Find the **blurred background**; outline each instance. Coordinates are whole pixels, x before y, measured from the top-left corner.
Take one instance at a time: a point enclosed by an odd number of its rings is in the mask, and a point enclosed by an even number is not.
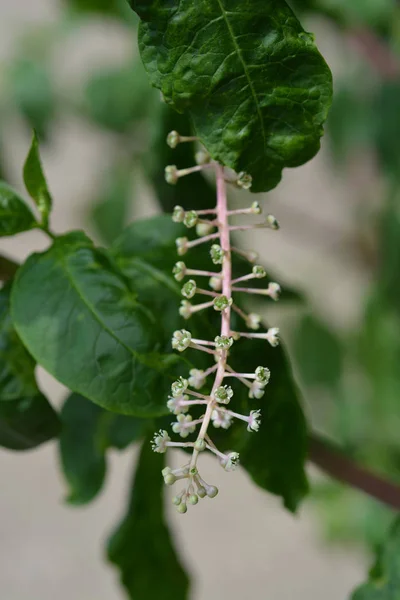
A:
[[[283,285],[298,290],[301,299],[267,309],[268,322],[281,328],[304,399],[306,412],[315,429],[323,432],[362,464],[400,483],[400,26],[400,9],[396,0],[298,0],[292,4],[306,29],[315,33],[318,46],[334,73],[335,97],[320,154],[305,166],[286,172],[278,189],[259,198],[263,206],[280,220],[281,230],[273,236],[261,230],[241,243],[259,251],[262,261]],[[163,182],[163,167],[172,160],[159,132],[189,127],[184,118],[170,114],[156,91],[150,89],[137,54],[136,19],[123,0],[0,0],[0,175],[23,192],[21,170],[34,127],[39,135],[44,166],[55,201],[52,225],[56,233],[82,227],[100,244],[111,243],[130,220],[170,209],[176,199]],[[282,511],[279,501],[256,488],[243,472],[223,477],[224,494],[212,505],[201,505],[183,518],[170,511],[177,543],[193,579],[193,600],[252,597],[279,600],[335,600],[348,598],[352,589],[365,578],[372,550],[383,539],[394,514],[366,496],[335,483],[311,468],[312,493],[296,517]],[[123,512],[135,450],[111,456],[107,490],[88,507],[70,507],[66,503],[56,444],[52,443],[30,453],[0,452],[0,585],[3,600],[116,600],[124,597],[114,570],[103,562],[103,542]],[[0,253],[20,261],[49,244],[39,231],[0,241]],[[42,371],[39,380],[54,405],[61,406],[66,390]],[[187,194],[186,208],[203,194],[204,181],[197,178]],[[241,191],[240,204],[255,198]],[[210,476],[220,467],[209,461]]]

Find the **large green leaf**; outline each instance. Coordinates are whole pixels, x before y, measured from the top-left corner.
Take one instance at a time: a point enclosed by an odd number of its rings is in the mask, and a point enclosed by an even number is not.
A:
[[[63,470],[69,488],[68,503],[79,505],[90,502],[102,489],[106,473],[106,450],[110,447],[115,447],[123,449],[140,437],[143,430],[143,420],[106,411],[78,394],[72,394],[66,399],[61,414],[62,429],[60,439],[60,454]]]
[[[32,397],[38,394],[38,390],[34,373],[35,363],[21,342],[12,324],[10,313],[10,300],[11,284],[8,284],[0,290],[0,402],[17,400],[26,397]]]
[[[164,456],[151,451],[149,440],[145,440],[142,450],[133,483],[128,511],[125,517],[109,541],[108,548],[108,559],[120,569],[122,582],[131,600],[147,600],[159,598],[166,600],[187,600],[189,581],[176,553],[169,531],[165,522],[163,504],[163,481],[160,473],[164,465]]]
[[[49,214],[52,206],[52,200],[43,171],[41,161],[39,149],[39,141],[36,133],[34,131],[30,149],[24,165],[23,172],[25,187],[37,206],[42,216],[44,225],[47,226]]]
[[[159,355],[155,353],[157,339],[153,317],[138,302],[123,277],[103,252],[94,248],[92,243],[82,232],[74,232],[57,239],[47,252],[32,255],[18,272],[12,294],[12,313],[15,326],[22,340],[36,360],[56,378],[70,388],[109,410],[139,416],[153,416],[164,414],[166,410],[162,396],[163,373],[172,371],[180,359],[174,355]]]
[[[129,0],[132,6],[142,20],[139,30],[139,45],[143,62],[149,74],[152,84],[161,90],[166,101],[179,111],[188,111],[201,140],[214,158],[237,171],[246,171],[253,176],[252,192],[270,190],[280,181],[282,168],[298,166],[312,158],[319,149],[323,125],[331,102],[332,86],[330,71],[314,44],[313,36],[305,32],[285,1],[281,0],[212,0],[172,0],[166,4],[163,0]]]
[[[17,193],[16,191],[3,181],[0,181],[0,237],[9,236],[34,228],[37,224],[33,214],[26,204]]]
[[[352,596],[350,600],[397,600],[400,596],[400,519],[397,519],[394,524],[385,543],[381,549],[378,555],[377,561],[370,572],[368,582],[357,589]]]
[[[17,450],[28,450],[36,447],[41,444],[50,440],[58,435],[60,430],[60,423],[57,414],[43,395],[38,392],[35,396],[27,397],[8,402],[0,402],[0,445],[8,449]]]

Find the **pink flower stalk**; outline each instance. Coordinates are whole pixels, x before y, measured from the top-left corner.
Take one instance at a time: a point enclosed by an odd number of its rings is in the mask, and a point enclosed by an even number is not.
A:
[[[187,512],[187,504],[197,504],[199,498],[217,496],[218,488],[205,482],[200,475],[198,469],[199,455],[206,450],[215,455],[224,469],[228,471],[234,470],[239,462],[239,453],[231,451],[227,453],[221,452],[212,441],[209,432],[210,425],[223,429],[229,428],[235,418],[246,423],[248,431],[258,431],[260,424],[260,410],[252,410],[249,415],[242,415],[227,408],[233,396],[233,389],[225,383],[227,378],[233,378],[245,385],[250,398],[261,398],[269,381],[270,373],[267,367],[258,366],[253,373],[236,373],[228,363],[230,348],[241,337],[266,339],[273,346],[278,344],[278,330],[274,328],[265,333],[239,333],[231,331],[231,310],[237,312],[250,329],[259,329],[260,317],[254,313],[246,314],[233,302],[232,292],[262,293],[277,299],[279,288],[278,284],[270,284],[265,291],[255,288],[235,288],[232,284],[256,278],[260,279],[266,275],[263,267],[256,265],[249,274],[232,280],[232,253],[236,252],[253,264],[257,257],[254,252],[241,250],[231,246],[231,231],[265,227],[276,230],[279,226],[274,216],[269,215],[264,223],[251,226],[230,226],[229,217],[235,215],[261,214],[261,207],[254,201],[250,208],[228,211],[226,180],[224,169],[220,164],[211,161],[188,169],[179,170],[174,166],[166,167],[166,180],[174,185],[180,177],[205,169],[213,168],[216,176],[217,200],[215,209],[208,209],[200,211],[186,211],[180,206],[174,207],[173,220],[189,227],[217,228],[216,233],[209,233],[192,242],[185,237],[177,239],[178,254],[181,255],[200,244],[211,242],[210,257],[214,265],[220,265],[221,271],[205,271],[187,268],[184,262],[177,262],[173,271],[176,280],[181,281],[187,276],[210,276],[209,285],[214,291],[198,288],[195,280],[191,279],[183,285],[182,293],[185,298],[190,299],[197,294],[212,296],[213,300],[199,304],[192,304],[186,300],[181,301],[180,315],[188,320],[193,313],[212,308],[221,313],[221,325],[219,333],[213,340],[195,339],[186,328],[173,333],[172,347],[181,353],[189,347],[212,355],[215,363],[206,370],[191,369],[188,379],[180,378],[172,384],[168,407],[176,416],[176,420],[172,425],[173,432],[184,438],[197,431],[195,442],[174,442],[164,429],[155,434],[152,444],[154,452],[165,452],[170,447],[192,448],[191,459],[182,468],[173,470],[167,466],[163,471],[165,483],[171,485],[179,480],[187,480],[187,486],[172,500],[180,513]],[[251,186],[251,176],[241,172],[233,182],[240,188],[247,189]],[[192,139],[171,131],[168,138],[171,145]],[[188,412],[191,406],[204,406],[204,413],[195,421]],[[212,374],[214,378],[210,393],[206,394],[193,390],[201,390]],[[198,215],[210,215],[212,220],[208,221]],[[202,236],[203,230],[199,229],[198,235]]]

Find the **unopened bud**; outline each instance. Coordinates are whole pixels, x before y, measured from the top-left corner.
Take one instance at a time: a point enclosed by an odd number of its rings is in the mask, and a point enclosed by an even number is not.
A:
[[[165,175],[165,179],[167,183],[174,185],[176,184],[179,178],[178,170],[176,166],[177,165],[169,165],[165,167],[165,172],[164,170]]]
[[[216,497],[218,493],[218,488],[215,486],[211,485],[207,487],[206,492],[208,497],[210,498],[214,498]]]
[[[164,476],[164,481],[166,485],[173,485],[176,481],[176,476],[171,473],[169,473]]]
[[[187,506],[185,502],[181,502],[177,507],[178,512],[182,514],[185,514],[187,511]]]
[[[196,505],[198,502],[198,496],[195,494],[191,494],[188,499],[188,503],[192,505]]]
[[[252,178],[250,174],[244,172],[240,172],[237,177],[236,184],[239,188],[247,190],[251,188],[252,182]]]
[[[196,440],[196,441],[194,444],[194,448],[199,452],[201,452],[205,450],[206,448],[206,443],[204,439],[200,438]]]

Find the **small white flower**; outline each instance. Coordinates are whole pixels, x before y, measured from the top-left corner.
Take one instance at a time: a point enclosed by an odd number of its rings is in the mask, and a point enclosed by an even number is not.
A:
[[[256,380],[252,382],[251,387],[249,390],[249,397],[259,399],[263,397],[265,392],[264,388],[265,384],[261,383]]]
[[[224,386],[220,386],[216,389],[214,393],[214,397],[217,401],[218,402],[224,404],[228,404],[233,396],[233,391],[231,387],[227,385],[222,385]]]
[[[173,333],[172,342],[172,348],[181,352],[187,349],[191,342],[191,333],[188,331],[183,329],[181,330],[177,330]]]
[[[213,299],[213,306],[216,311],[221,311],[221,312],[225,310],[232,305],[233,301],[232,297],[228,299],[225,295],[221,295]]]
[[[270,379],[270,374],[271,376],[270,370],[267,368],[262,366],[258,366],[255,371],[256,381],[265,385],[267,385]]]
[[[165,167],[165,178],[166,182],[173,185],[176,184],[179,178],[179,174],[176,165],[169,165]]]
[[[196,425],[191,424],[192,420],[192,416],[190,415],[178,414],[176,423],[172,423],[172,428],[173,432],[179,434],[182,438],[186,438],[189,434],[195,432]]]
[[[223,262],[224,256],[224,252],[221,247],[221,246],[217,244],[213,244],[211,247],[210,252],[211,259],[214,264],[222,264]]]
[[[196,164],[201,165],[202,165],[206,164],[210,162],[211,158],[208,152],[204,150],[198,150],[200,151],[196,152],[195,157]]]
[[[252,271],[253,275],[257,278],[263,278],[266,276],[266,272],[264,268],[260,265],[254,265]]]
[[[196,226],[196,233],[199,237],[203,237],[211,233],[214,228],[214,226],[206,223],[197,223]]]
[[[269,227],[276,230],[280,227],[278,222],[276,218],[273,215],[269,214],[266,218],[266,224],[270,226]]]
[[[244,172],[240,172],[237,177],[236,184],[239,188],[246,190],[250,189],[252,184],[252,176],[249,174]]]
[[[267,293],[274,301],[278,300],[281,293],[281,288],[279,284],[274,282],[270,282],[267,289]]]
[[[174,130],[170,132],[169,131],[167,138],[167,144],[170,148],[175,149],[180,142],[180,136],[178,132]]]
[[[204,385],[206,378],[204,375],[204,371],[203,370],[195,369],[191,369],[189,372],[190,377],[189,378],[189,384],[192,388],[197,389],[201,389]]]
[[[191,279],[184,284],[181,290],[182,295],[187,299],[191,299],[196,293],[196,284],[195,280]]]
[[[252,431],[256,432],[259,430],[260,424],[261,415],[260,414],[261,410],[252,410],[249,415],[248,422],[247,431],[251,432]]]
[[[232,417],[227,413],[223,411],[219,411],[218,409],[214,409],[212,413],[211,417],[213,425],[216,428],[228,429],[231,426],[232,422]]]
[[[185,212],[182,206],[176,205],[173,210],[172,215],[172,220],[177,223],[183,222],[185,216]]]
[[[198,218],[197,212],[192,210],[185,213],[185,216],[183,221],[184,225],[188,228],[192,228],[193,227],[197,224]]]
[[[235,452],[231,452],[224,456],[225,457],[220,460],[220,463],[226,471],[231,471],[235,470],[239,463],[239,453]]]
[[[259,203],[256,201],[254,201],[251,206],[252,213],[255,214],[261,214],[262,210]]]
[[[175,397],[169,397],[167,404],[168,409],[174,414],[177,415],[183,413],[187,413],[190,407],[182,403],[189,400],[189,396],[185,394],[180,395]]]
[[[247,318],[246,323],[246,324],[248,328],[254,330],[258,330],[260,327],[261,316],[255,313],[250,313]]]
[[[166,430],[160,430],[159,432],[155,433],[153,439],[151,443],[152,450],[155,452],[160,453],[165,453],[167,449],[167,445],[171,440]]]
[[[171,392],[173,397],[177,397],[184,393],[186,390],[188,386],[188,380],[184,379],[183,377],[179,377],[177,380],[172,383],[171,388]]]
[[[279,328],[274,327],[276,328],[269,328],[266,334],[266,338],[272,347],[276,347],[279,343]]]
[[[218,336],[220,335],[216,336],[214,340],[215,342],[216,348],[224,350],[227,350],[232,346],[233,342],[233,338],[232,337],[224,336]]]

